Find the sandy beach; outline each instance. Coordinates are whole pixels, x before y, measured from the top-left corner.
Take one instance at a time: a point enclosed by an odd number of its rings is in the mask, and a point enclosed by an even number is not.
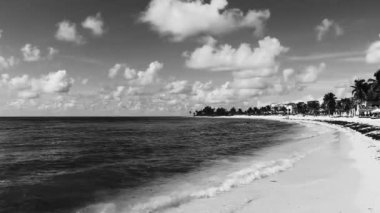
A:
[[[168,212],[240,212],[244,213],[255,212],[266,212],[275,213],[282,212],[303,213],[308,212],[312,213],[323,212],[346,212],[350,213],[365,212],[380,212],[380,161],[375,159],[380,155],[378,142],[353,130],[335,125],[313,121],[316,119],[292,117],[286,120],[282,117],[270,116],[265,117],[243,116],[234,116],[246,119],[267,119],[280,120],[284,122],[296,122],[311,128],[332,131],[325,134],[324,139],[320,137],[310,139],[310,143],[320,144],[294,164],[291,168],[235,188],[228,193],[222,193],[214,197],[196,200],[168,210]]]
[[[251,212],[255,211],[262,212],[380,212],[380,162],[378,158],[380,155],[380,149],[379,142],[369,138],[353,130],[335,125],[317,122],[313,120],[334,121],[340,121],[353,122],[376,126],[380,126],[378,120],[355,118],[306,117],[291,116],[289,122],[308,122],[331,127],[339,130],[339,145],[328,147],[315,153],[299,163],[292,171],[286,172],[278,175],[278,186],[274,186],[267,181],[267,186],[263,185],[267,194],[264,198],[247,206],[242,212]],[[270,119],[283,120],[283,117],[267,117]],[[268,192],[268,188],[273,192]]]

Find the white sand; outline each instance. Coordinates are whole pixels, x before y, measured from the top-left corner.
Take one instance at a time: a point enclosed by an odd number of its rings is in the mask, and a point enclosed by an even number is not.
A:
[[[320,158],[311,159],[301,162],[301,165],[292,171],[296,177],[315,176],[312,174],[324,174],[319,180],[314,178],[314,183],[302,188],[292,188],[285,192],[289,195],[295,195],[296,199],[292,196],[279,197],[277,192],[269,196],[274,202],[276,197],[284,202],[298,206],[298,209],[288,211],[286,206],[273,205],[277,208],[272,211],[265,211],[267,206],[262,206],[262,212],[380,212],[380,161],[375,159],[380,156],[380,145],[379,141],[375,141],[353,130],[323,123],[320,124],[339,129],[342,133],[340,139],[342,147],[340,149],[330,150],[332,155],[328,156],[317,156]],[[315,120],[335,120],[351,122],[356,122],[376,126],[380,126],[380,120],[357,118],[341,118],[319,117],[306,117],[290,116],[296,122],[300,120],[312,122]],[[251,212],[256,209],[260,210],[255,204],[251,204],[245,212]],[[352,203],[349,203],[351,195],[355,198]],[[284,177],[293,175],[289,173],[284,173]],[[281,188],[289,186],[285,183],[283,187],[274,191],[281,190]],[[283,119],[283,117],[274,117],[273,119]],[[302,168],[308,164],[310,168]],[[356,177],[359,177],[359,181],[355,181]],[[351,164],[355,171],[350,169]],[[348,158],[345,162],[340,160]],[[355,208],[350,207],[353,203]],[[336,170],[331,170],[334,166]],[[316,168],[321,171],[315,171]],[[323,166],[319,167],[322,162]],[[270,205],[270,201],[266,204]]]
[[[318,150],[311,153],[295,164],[293,168],[277,174],[264,178],[236,188],[228,192],[219,194],[211,198],[195,200],[170,209],[164,212],[197,212],[201,213],[212,212],[237,212],[248,213],[255,212],[270,213],[289,212],[294,213],[347,212],[351,213],[366,212],[380,212],[380,161],[375,159],[380,149],[377,142],[352,130],[320,122],[313,122],[311,117],[300,120],[296,117],[291,118],[295,120],[285,120],[285,122],[298,122],[325,126],[339,130],[334,133],[339,142],[331,143],[319,142],[324,145]],[[279,116],[256,117],[250,116],[235,116],[242,118],[284,120]]]

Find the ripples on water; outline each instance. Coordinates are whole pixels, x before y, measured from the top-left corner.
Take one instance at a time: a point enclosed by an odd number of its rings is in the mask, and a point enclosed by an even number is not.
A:
[[[294,124],[260,120],[229,119],[149,117],[123,118],[0,118],[0,212],[72,212],[79,208],[95,203],[107,202],[123,193],[132,197],[137,190],[156,180],[167,180],[174,176],[187,173],[212,164],[217,160],[221,160],[233,156],[246,156],[251,155],[263,148],[275,145],[282,142],[281,138],[291,135],[296,129]]]

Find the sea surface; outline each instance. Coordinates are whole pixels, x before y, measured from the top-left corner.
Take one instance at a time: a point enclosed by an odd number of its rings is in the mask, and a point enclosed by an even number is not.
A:
[[[61,117],[39,118],[0,118],[0,212],[15,213],[64,213],[68,212],[89,213],[101,212],[108,213],[133,212],[164,212],[168,209],[175,208],[198,199],[208,199],[242,186],[258,179],[264,178],[292,167],[294,163],[302,158],[302,149],[287,148],[276,151],[275,147],[285,147],[292,143],[295,148],[301,143],[307,144],[306,139],[320,133],[298,124],[263,120],[172,117]]]

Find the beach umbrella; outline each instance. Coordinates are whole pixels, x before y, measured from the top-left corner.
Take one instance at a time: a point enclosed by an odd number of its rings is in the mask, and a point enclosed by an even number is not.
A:
[[[370,112],[374,114],[380,113],[380,108],[378,108],[372,111]]]

